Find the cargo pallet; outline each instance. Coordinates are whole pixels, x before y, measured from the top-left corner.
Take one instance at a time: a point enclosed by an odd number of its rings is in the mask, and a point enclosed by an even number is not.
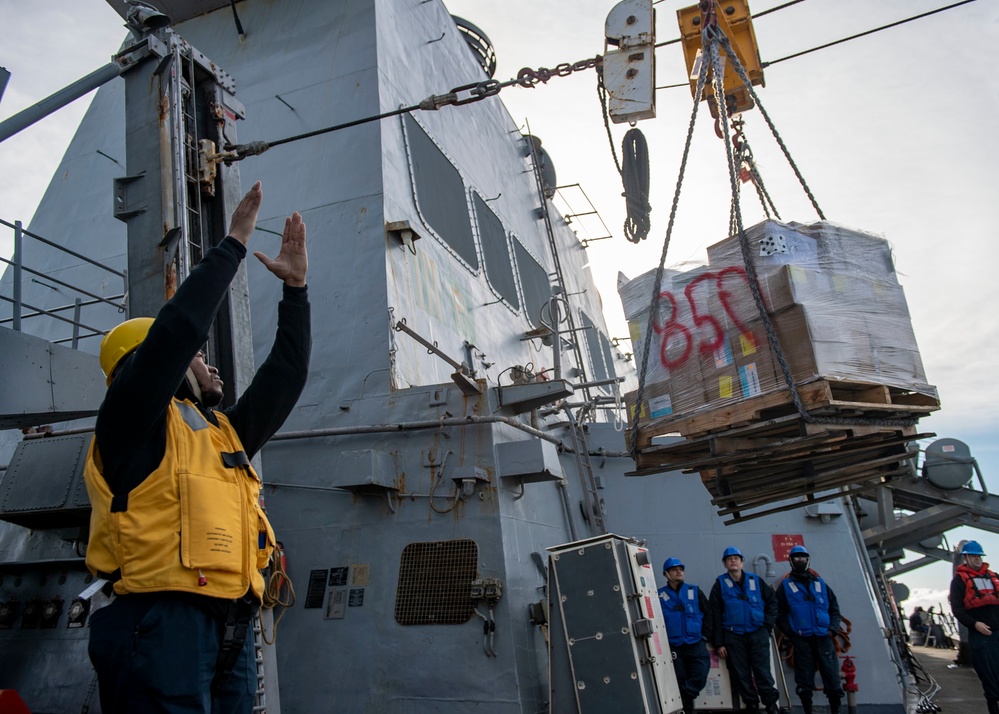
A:
[[[646,475],[664,471],[699,472],[721,516],[732,516],[726,523],[743,521],[866,490],[910,471],[905,462],[918,454],[911,442],[934,435],[917,433],[914,426],[886,426],[863,423],[871,419],[917,419],[939,409],[939,400],[933,395],[877,384],[820,380],[797,387],[806,410],[811,416],[856,419],[856,424],[827,424],[805,421],[794,407],[789,391],[783,390],[639,428],[637,470],[628,475]]]

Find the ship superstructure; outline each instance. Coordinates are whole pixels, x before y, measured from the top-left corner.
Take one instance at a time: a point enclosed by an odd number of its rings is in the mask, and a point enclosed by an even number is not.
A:
[[[26,389],[5,413],[1,462],[10,462],[0,488],[0,596],[0,688],[16,688],[36,711],[97,710],[86,646],[88,614],[108,601],[102,591],[78,598],[92,584],[82,562],[87,506],[80,473],[102,384],[95,358],[99,334],[129,315],[151,314],[217,232],[240,187],[262,179],[265,197],[255,244],[269,253],[284,216],[297,209],[308,223],[314,342],[308,386],[293,415],[260,456],[268,511],[282,544],[298,598],[279,620],[276,646],[261,645],[261,704],[269,711],[421,712],[444,711],[538,712],[575,688],[548,660],[548,548],[613,532],[645,541],[654,573],[665,556],[682,552],[690,581],[710,589],[723,547],[737,541],[757,573],[773,582],[788,569],[778,555],[801,539],[823,556],[820,570],[838,594],[860,668],[860,711],[903,712],[905,694],[887,589],[867,555],[882,532],[862,531],[852,502],[839,500],[724,527],[696,475],[626,478],[634,468],[614,405],[619,383],[635,370],[613,349],[582,243],[552,205],[551,156],[509,116],[498,97],[407,113],[284,144],[238,162],[204,161],[228,142],[272,141],[405,108],[425,98],[487,80],[489,64],[484,35],[438,2],[247,0],[236,5],[240,33],[228,2],[162,2],[173,24],[145,35],[151,58],[100,88],[28,230],[74,249],[42,258],[34,269],[97,295],[70,321],[33,321],[16,333],[0,329],[5,345],[51,372],[48,394]],[[241,382],[269,347],[278,287],[250,262],[212,345]],[[144,93],[165,81],[164,69],[179,83],[169,122]],[[59,292],[28,283],[18,298],[35,309],[60,308],[67,299]],[[128,158],[123,171],[95,151]],[[11,296],[16,278],[8,271],[0,288]],[[20,431],[53,424],[53,436]]]

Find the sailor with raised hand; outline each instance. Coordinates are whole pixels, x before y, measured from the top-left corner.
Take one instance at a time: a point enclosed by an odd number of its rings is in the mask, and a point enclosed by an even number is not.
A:
[[[968,541],[962,546],[961,553],[964,562],[958,566],[950,588],[950,601],[954,617],[969,630],[968,645],[973,666],[981,682],[989,714],[999,714],[999,631],[999,578],[983,560],[985,553],[978,541]]]
[[[706,683],[710,668],[710,659],[704,640],[711,630],[710,617],[705,624],[705,615],[710,612],[706,596],[697,586],[685,583],[685,566],[678,558],[670,557],[663,563],[663,572],[668,584],[658,590],[661,607],[665,622],[670,648],[674,656],[673,663],[681,695],[684,714],[689,714],[694,711],[694,703]]]
[[[306,383],[311,346],[305,223],[297,212],[286,219],[280,251],[274,259],[254,253],[269,271],[284,282],[275,341],[269,355],[234,406],[215,411],[223,399],[222,380],[201,349],[253,234],[263,194],[259,181],[246,194],[232,216],[228,236],[206,254],[155,318],[132,318],[110,331],[101,344],[100,361],[109,386],[98,415],[84,475],[93,510],[86,564],[93,573],[114,582],[115,600],[92,615],[89,654],[98,676],[102,712],[252,712],[257,682],[251,620],[261,603],[264,583],[260,570],[266,566],[275,543],[273,531],[259,503],[261,483],[249,462],[291,413]]]
[[[839,664],[832,636],[840,629],[841,615],[835,594],[821,578],[809,568],[810,555],[803,545],[795,545],[789,552],[791,571],[783,580],[777,590],[778,613],[777,626],[793,645],[796,692],[801,702],[804,714],[811,714],[816,668],[820,673],[824,693],[829,702],[830,714],[839,714],[843,691],[840,683]]]
[[[776,714],[779,695],[771,672],[770,647],[770,634],[776,621],[777,603],[772,588],[755,574],[743,572],[744,557],[738,548],[730,546],[723,551],[722,560],[727,572],[718,577],[712,588],[709,600],[714,625],[713,644],[720,657],[727,660],[741,697],[749,711],[758,710],[762,701],[767,714]]]

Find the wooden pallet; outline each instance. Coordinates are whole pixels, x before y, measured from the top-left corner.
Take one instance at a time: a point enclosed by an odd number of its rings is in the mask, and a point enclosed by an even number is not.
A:
[[[637,470],[628,475],[646,475],[668,471],[699,473],[720,516],[730,516],[726,523],[743,521],[872,488],[909,471],[907,463],[917,453],[909,444],[933,434],[917,434],[914,427],[855,426],[827,425],[805,422],[799,415],[788,415],[709,433],[648,446],[637,454]]]
[[[820,380],[798,386],[798,393],[807,412],[815,417],[830,416],[855,419],[859,422],[866,419],[917,419],[939,409],[941,405],[936,397],[909,390],[872,383]],[[644,451],[653,444],[653,437],[674,433],[690,438],[773,421],[786,416],[799,416],[789,390],[784,389],[670,419],[660,419],[651,424],[639,426],[639,450]]]

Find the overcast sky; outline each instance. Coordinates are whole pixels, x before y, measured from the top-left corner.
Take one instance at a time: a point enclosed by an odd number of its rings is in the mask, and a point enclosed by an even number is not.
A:
[[[999,4],[983,0],[769,67],[761,99],[829,220],[885,236],[892,244],[929,382],[938,386],[944,409],[920,423],[921,430],[967,441],[982,467],[990,489],[999,492],[999,395],[995,377],[999,343],[999,280],[999,216],[996,174],[999,146],[994,126],[999,109]],[[657,266],[692,103],[688,89],[663,89],[657,95],[657,118],[637,125],[649,140],[653,230],[643,245],[633,246],[621,236],[625,205],[603,126],[592,70],[528,90],[511,86],[501,96],[519,126],[528,123],[553,158],[560,184],[580,183],[615,237],[591,244],[589,254],[612,336],[628,336],[616,288],[618,270],[632,278]],[[4,31],[0,62],[13,74],[0,105],[2,120],[106,63],[126,35],[119,18],[103,0],[0,0]],[[446,0],[450,11],[475,23],[488,35],[498,55],[497,79],[513,78],[521,67],[553,66],[603,54],[603,26],[611,0]],[[761,57],[766,62],[949,4],[952,0],[807,0],[762,17],[754,23]],[[729,202],[724,150],[704,112],[699,120],[667,263],[677,265],[706,260],[705,247],[725,237]],[[0,145],[0,219],[29,221],[90,98],[86,98]],[[746,114],[746,131],[770,194],[784,219],[809,222],[816,218],[757,111]],[[947,566],[934,564],[905,578],[916,595],[908,604],[937,604],[950,575]],[[680,45],[669,45],[657,51],[657,85],[685,81]],[[658,41],[677,38],[676,2],[656,4]],[[949,539],[979,538],[991,554],[999,548],[999,537],[960,528]],[[757,199],[749,194],[744,204],[747,226],[763,218]],[[783,4],[783,0],[752,0],[755,14]],[[0,255],[9,255],[9,230],[0,230]],[[626,127],[613,127],[617,151]]]

